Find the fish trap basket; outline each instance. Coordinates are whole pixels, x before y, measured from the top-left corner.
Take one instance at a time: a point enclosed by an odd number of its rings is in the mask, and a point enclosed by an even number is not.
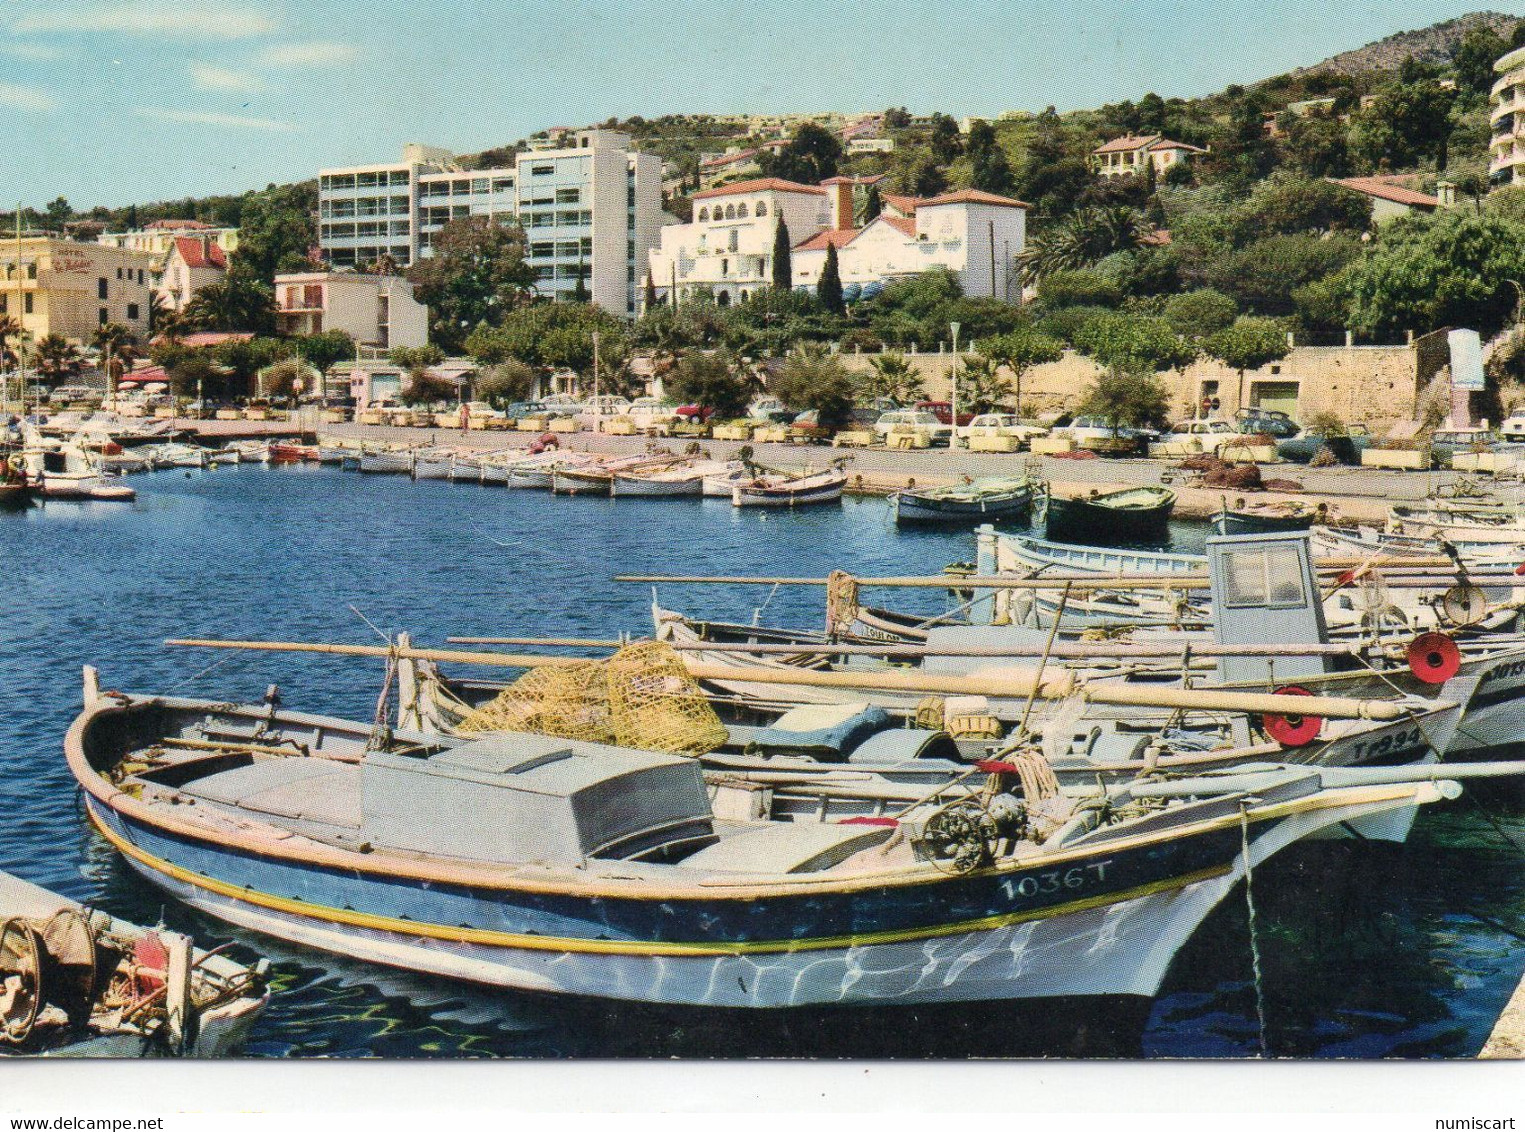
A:
[[[604,665],[596,660],[580,664],[540,667],[527,672],[489,703],[462,718],[456,729],[463,733],[511,731],[533,733],[597,743],[609,743],[615,739]]]
[[[606,661],[607,689],[615,743],[646,750],[698,755],[717,749],[728,739],[728,733],[675,651],[662,641],[640,641],[618,651]]]

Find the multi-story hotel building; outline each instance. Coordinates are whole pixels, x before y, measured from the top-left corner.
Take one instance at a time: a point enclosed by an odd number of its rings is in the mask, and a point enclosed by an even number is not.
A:
[[[1491,89],[1490,183],[1495,188],[1525,183],[1525,48],[1519,48],[1504,55],[1495,62],[1494,69],[1500,76]]]
[[[572,132],[552,148],[538,148],[517,156],[513,169],[462,170],[449,152],[428,146],[408,145],[398,163],[321,171],[319,177],[319,243],[326,260],[335,267],[357,267],[388,254],[402,267],[430,254],[433,238],[452,219],[485,215],[523,226],[528,241],[527,257],[542,296],[571,297],[580,277],[593,302],[623,316],[634,316],[638,284],[650,249],[660,241],[662,160],[656,155],[632,152],[629,135],[591,128]]]
[[[110,322],[122,325],[143,339],[149,330],[153,257],[150,253],[37,235],[16,240],[0,240],[0,316],[16,317],[34,341],[52,333],[85,344],[97,328]]]

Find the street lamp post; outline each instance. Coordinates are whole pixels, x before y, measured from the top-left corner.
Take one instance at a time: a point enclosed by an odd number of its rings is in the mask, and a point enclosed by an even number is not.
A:
[[[951,398],[951,419],[952,431],[950,435],[950,452],[957,449],[958,409],[958,340],[961,324],[953,321],[950,325],[952,340]]]

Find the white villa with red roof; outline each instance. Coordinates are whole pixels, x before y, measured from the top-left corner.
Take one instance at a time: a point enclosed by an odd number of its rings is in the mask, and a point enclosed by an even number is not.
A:
[[[155,298],[172,310],[183,311],[198,291],[209,284],[221,281],[226,275],[228,264],[227,253],[211,236],[179,236],[171,245],[155,293]]]
[[[1014,301],[1020,295],[1015,266],[1025,247],[1026,203],[974,190],[963,190],[924,200],[887,193],[880,216],[861,227],[854,226],[855,194],[864,186],[850,177],[836,177],[814,187],[770,177],[711,189],[694,194],[692,223],[664,226],[661,245],[650,253],[651,280],[659,298],[676,291],[679,300],[701,291],[710,293],[721,306],[739,302],[772,285],[772,256],[779,217],[788,223],[793,288],[813,290],[823,270],[828,246],[836,246],[843,285],[850,295],[939,267],[955,273],[966,293]]]
[[[1189,162],[1197,156],[1207,154],[1208,150],[1156,135],[1124,136],[1107,142],[1092,152],[1093,169],[1102,177],[1143,176],[1151,163],[1157,175],[1163,175],[1175,165]]]

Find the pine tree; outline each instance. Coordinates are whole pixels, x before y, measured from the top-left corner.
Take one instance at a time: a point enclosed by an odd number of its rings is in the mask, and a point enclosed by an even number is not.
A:
[[[788,291],[792,289],[792,263],[791,242],[787,224],[783,216],[779,215],[775,233],[772,261],[772,288],[777,291]]]
[[[823,269],[817,285],[817,296],[823,308],[832,314],[842,314],[845,309],[837,252],[835,244],[828,244],[827,252]]]
[[[882,213],[882,201],[877,184],[870,186],[866,196],[863,214],[863,223],[865,227]]]

